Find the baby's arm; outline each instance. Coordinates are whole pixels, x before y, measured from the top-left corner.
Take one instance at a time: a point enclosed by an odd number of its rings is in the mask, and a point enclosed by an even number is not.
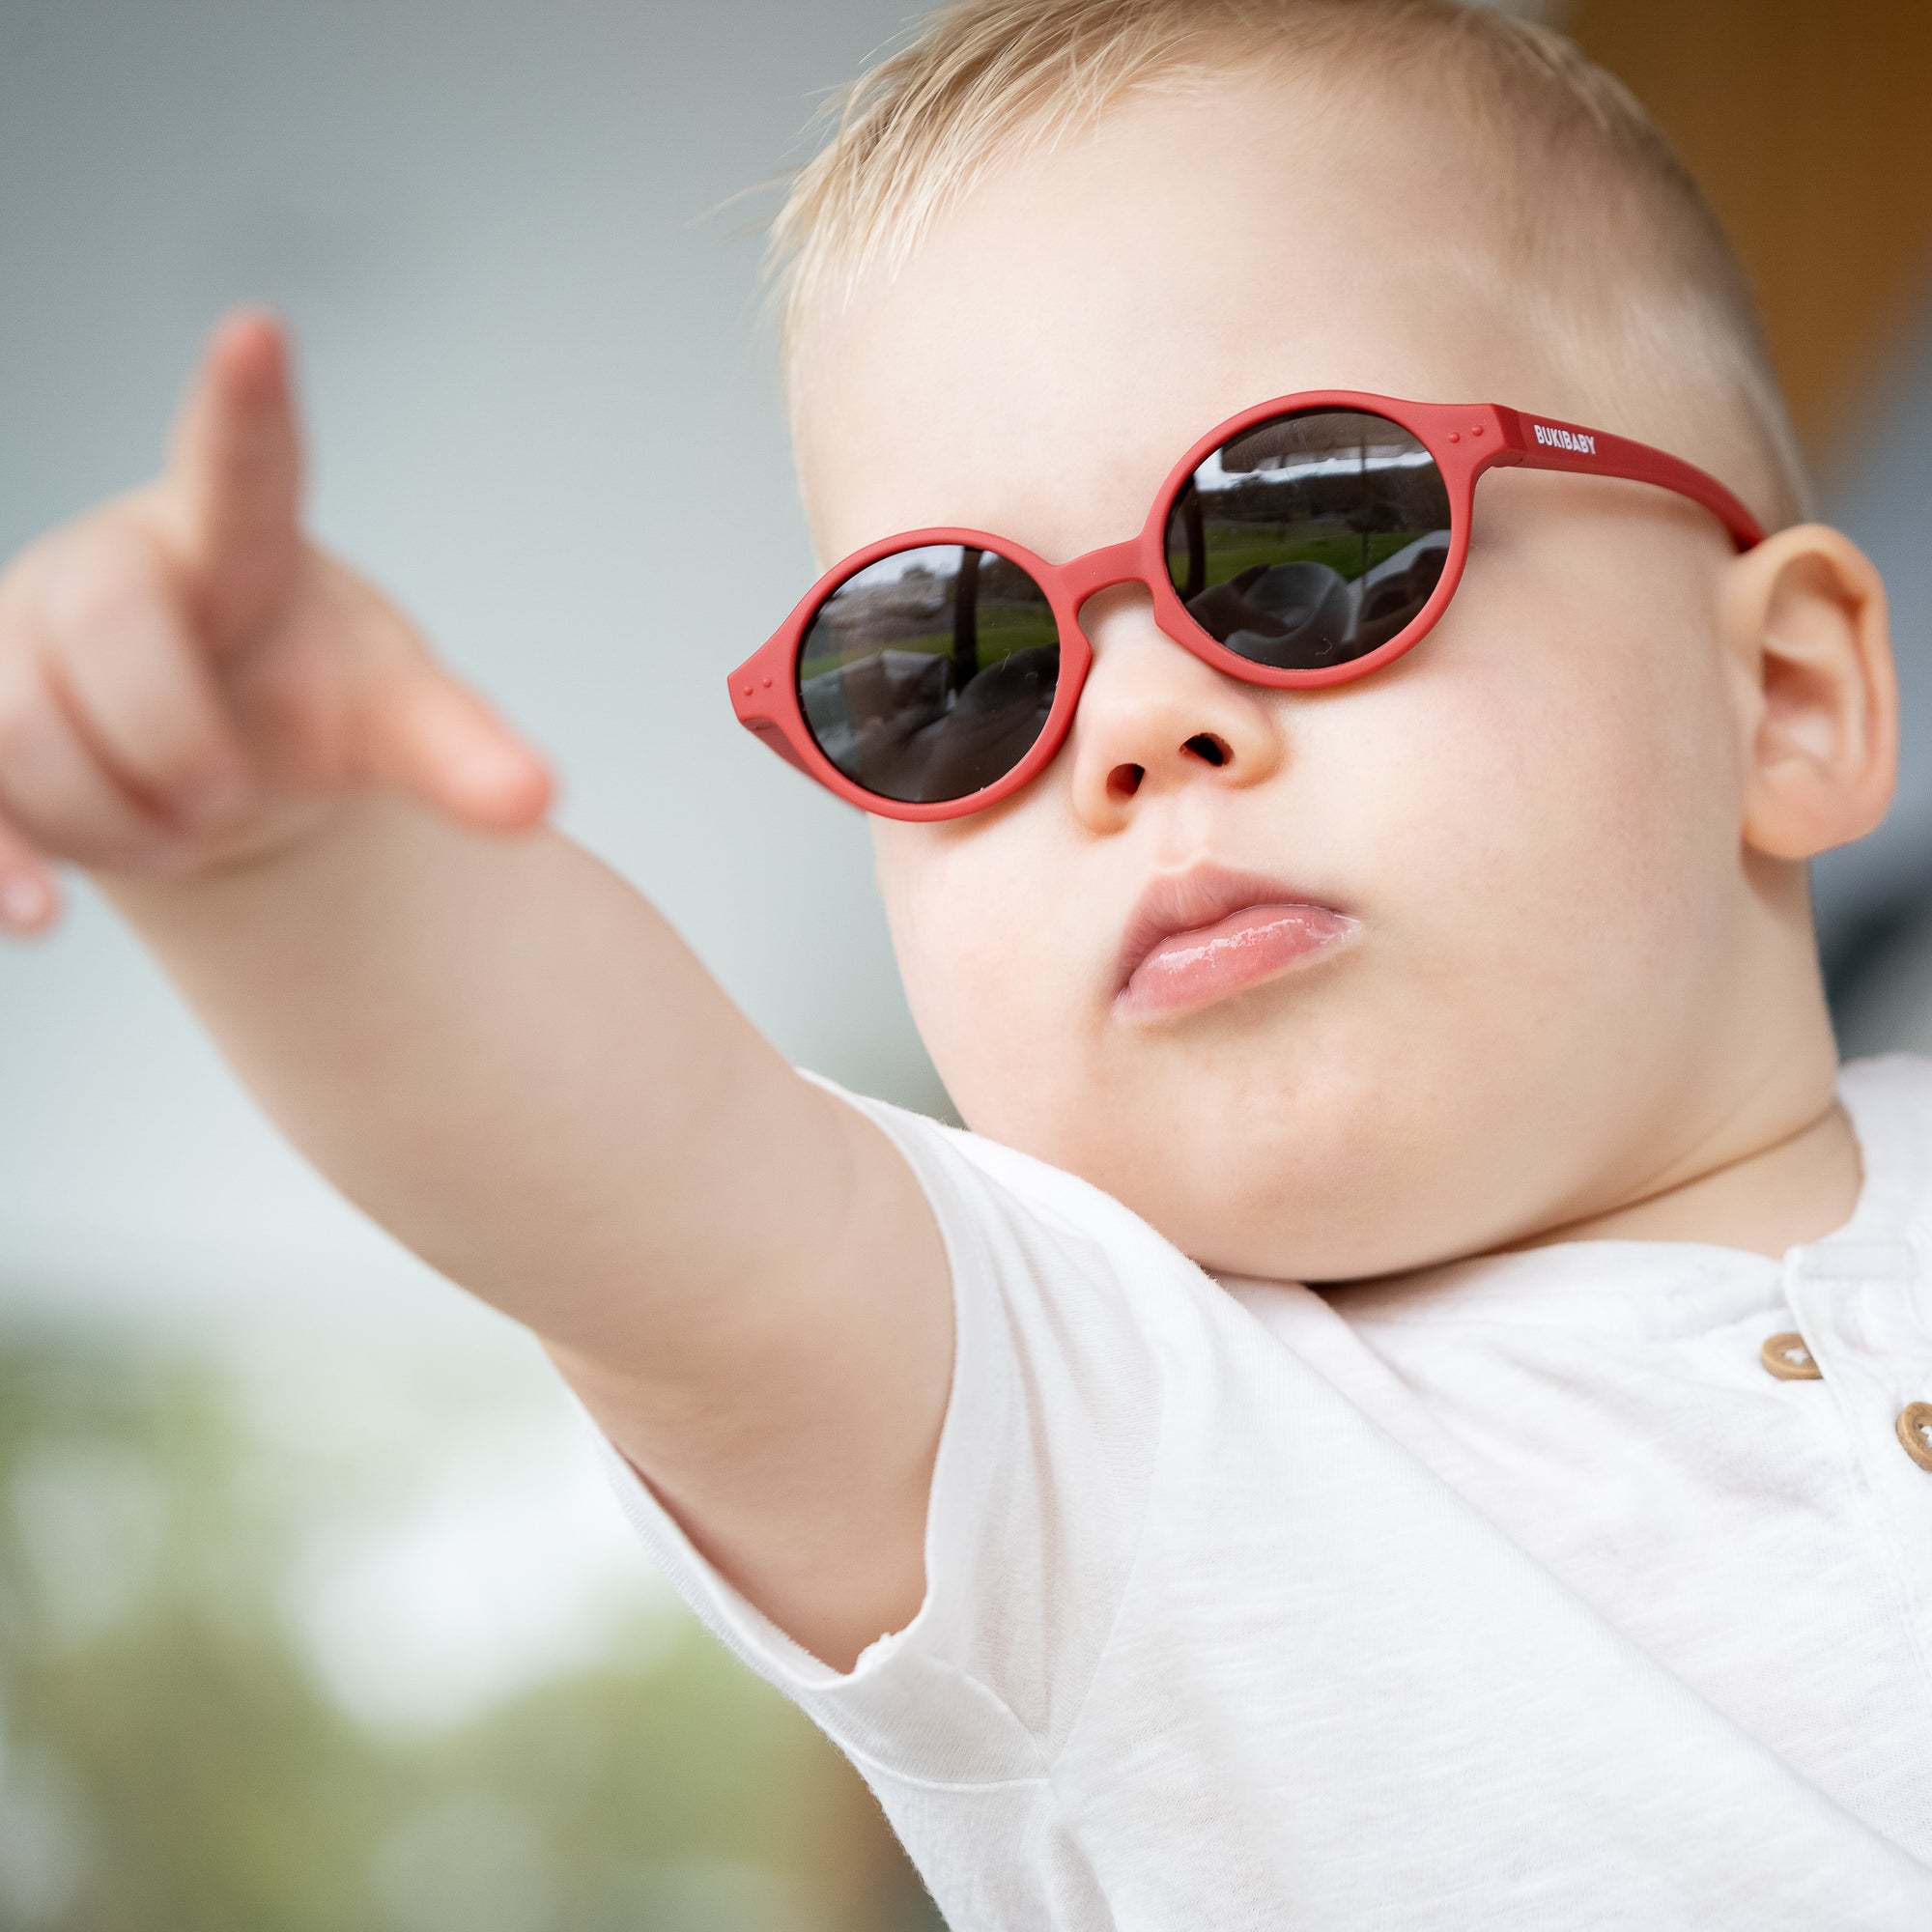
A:
[[[265,1109],[347,1195],[453,1280],[534,1328],[582,1397],[711,1560],[755,1605],[810,1650],[840,1665],[919,1606],[926,1492],[952,1366],[951,1304],[940,1236],[905,1162],[861,1115],[799,1078],[745,1019],[654,909],[613,872],[543,823],[549,781],[535,756],[433,660],[394,607],[299,536],[298,436],[274,327],[243,317],[218,332],[188,400],[166,475],[34,546],[0,581],[0,903],[21,926],[52,918],[51,858],[85,866],[163,963]]]

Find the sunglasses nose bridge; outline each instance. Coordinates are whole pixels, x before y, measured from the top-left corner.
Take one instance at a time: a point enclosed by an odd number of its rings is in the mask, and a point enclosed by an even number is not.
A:
[[[1097,593],[1124,582],[1144,581],[1140,543],[1134,540],[1086,553],[1061,567],[1060,577],[1068,602],[1076,616],[1082,607]]]

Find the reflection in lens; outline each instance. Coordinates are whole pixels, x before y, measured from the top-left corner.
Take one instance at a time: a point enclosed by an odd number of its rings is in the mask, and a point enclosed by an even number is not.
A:
[[[1245,659],[1281,668],[1319,668],[1362,657],[1400,634],[1421,612],[1442,573],[1450,542],[1450,512],[1444,481],[1424,444],[1396,423],[1372,413],[1324,410],[1273,417],[1225,443],[1195,470],[1170,514],[1166,537],[1169,575],[1189,611],[1212,637]]]
[[[843,776],[875,794],[900,802],[932,803],[957,799],[988,786],[1018,764],[1038,738],[1052,708],[1059,664],[1057,626],[1044,593],[1020,567],[995,552],[947,544],[894,553],[847,580],[821,607],[806,635],[797,671],[802,707],[815,742]]]

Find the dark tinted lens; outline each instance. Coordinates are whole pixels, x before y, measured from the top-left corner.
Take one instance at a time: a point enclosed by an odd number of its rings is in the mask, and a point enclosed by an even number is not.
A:
[[[1190,614],[1228,648],[1258,664],[1286,668],[1320,668],[1364,656],[1398,634],[1420,612],[1441,575],[1450,542],[1450,504],[1441,475],[1423,444],[1394,422],[1371,413],[1314,410],[1270,419],[1226,443],[1196,469],[1170,515],[1166,537],[1169,573]]]
[[[893,801],[927,803],[955,800],[989,785],[1018,764],[1038,738],[1052,707],[1059,668],[1058,629],[1044,593],[1021,568],[996,553],[958,546],[934,546],[893,554],[847,580],[820,609],[805,638],[797,672],[801,703],[814,740],[837,768],[857,784]]]

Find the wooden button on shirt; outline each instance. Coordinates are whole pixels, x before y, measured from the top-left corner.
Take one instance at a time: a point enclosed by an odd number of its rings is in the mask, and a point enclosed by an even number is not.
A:
[[[1760,1356],[1763,1366],[1774,1376],[1786,1380],[1821,1379],[1822,1376],[1802,1336],[1794,1332],[1782,1332],[1769,1338],[1762,1346]]]
[[[1784,1380],[1822,1380],[1822,1374],[1800,1334],[1788,1331],[1767,1338],[1759,1352],[1763,1366],[1774,1376]],[[1914,1402],[1901,1410],[1896,1421],[1896,1436],[1908,1455],[1921,1467],[1932,1472],[1932,1403]]]
[[[1898,1436],[1908,1455],[1922,1468],[1932,1471],[1932,1403],[1916,1402],[1907,1406],[1898,1415],[1896,1429]]]
[[[1859,1141],[1863,1184],[1845,1227],[1776,1258],[1701,1242],[1577,1240],[1329,1288],[1207,1274],[1119,1201],[1042,1161],[879,1102],[852,1099],[900,1148],[930,1201],[952,1262],[957,1350],[927,1506],[925,1599],[915,1616],[838,1671],[760,1616],[614,1452],[607,1463],[634,1525],[711,1631],[814,1719],[859,1767],[956,1932],[1932,1932],[1932,1061],[1900,1056],[1843,1068],[1838,1089]]]

